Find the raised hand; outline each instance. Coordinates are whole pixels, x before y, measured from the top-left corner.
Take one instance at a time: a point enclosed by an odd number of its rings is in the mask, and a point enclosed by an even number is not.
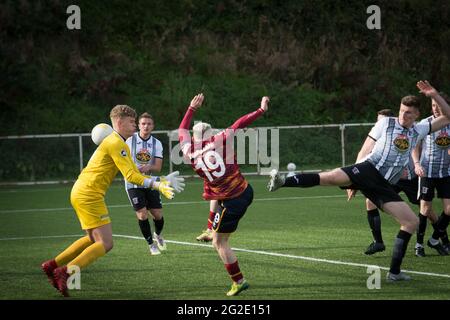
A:
[[[421,93],[422,93],[428,97],[432,97],[438,94],[437,90],[426,80],[424,81],[419,81],[417,82],[417,86]]]
[[[201,93],[197,95],[191,100],[189,108],[191,108],[195,111],[197,111],[201,106],[203,102],[204,98],[204,97],[203,93]]]
[[[268,110],[269,106],[269,104],[270,98],[266,96],[264,96],[261,101],[261,109],[265,110],[263,111],[266,112]]]

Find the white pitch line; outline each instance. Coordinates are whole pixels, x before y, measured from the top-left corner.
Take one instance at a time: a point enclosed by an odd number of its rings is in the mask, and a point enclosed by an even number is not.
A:
[[[331,264],[351,266],[368,268],[369,267],[377,267],[383,270],[389,270],[389,268],[372,265],[348,262],[318,258],[314,258],[310,257],[286,254],[271,252],[262,251],[239,248],[231,248],[235,251],[264,255],[303,260],[307,261],[327,263]],[[42,239],[56,238],[79,237],[83,235],[56,235],[54,236],[46,236],[24,237],[0,238],[0,241],[15,240]],[[192,246],[212,248],[212,245],[207,244],[184,242],[182,241],[166,240],[166,242],[175,244]],[[403,270],[404,272],[414,274],[438,277],[450,278],[450,275],[446,274],[442,274],[407,270]],[[127,235],[113,234],[114,237],[137,240],[143,240],[143,238],[138,236],[131,236]]]
[[[332,264],[343,265],[368,268],[369,267],[377,267],[383,270],[388,270],[390,268],[373,265],[356,263],[348,262],[318,258],[285,254],[255,250],[244,249],[240,248],[231,248],[236,251],[251,253],[263,255],[273,256],[287,258],[297,259],[315,262],[320,262]],[[408,270],[403,270],[404,272],[413,274],[424,275],[439,277],[450,278],[450,275],[416,271]],[[186,242],[169,240],[165,242],[183,245],[196,246],[212,248],[212,245],[203,244]],[[133,239],[143,240],[143,238],[141,237],[124,235],[114,234],[115,237]]]
[[[330,195],[326,196],[314,196],[292,197],[266,198],[255,199],[252,201],[285,201],[294,200],[311,199],[334,198],[346,198],[346,195]],[[22,209],[4,210],[0,210],[0,214],[5,213],[18,213],[41,212],[47,212],[62,211],[73,210],[73,207],[65,207],[61,208],[52,208],[30,209]],[[169,202],[164,202],[162,206],[175,205],[180,205],[203,204],[209,204],[209,201],[203,200],[205,201],[191,201]],[[121,205],[108,205],[107,208],[114,208],[131,207],[131,204],[125,204]]]

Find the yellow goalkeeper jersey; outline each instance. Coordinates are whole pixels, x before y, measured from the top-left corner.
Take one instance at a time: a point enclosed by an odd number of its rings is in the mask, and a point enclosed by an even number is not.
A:
[[[131,182],[132,184],[143,185],[144,181],[147,176],[141,174],[130,156],[130,151],[125,141],[115,130],[114,132],[104,139],[102,143],[97,148],[91,157],[86,167],[83,169],[78,178],[78,190],[91,195],[94,193],[105,195],[106,191],[117,174],[119,170],[127,181]]]

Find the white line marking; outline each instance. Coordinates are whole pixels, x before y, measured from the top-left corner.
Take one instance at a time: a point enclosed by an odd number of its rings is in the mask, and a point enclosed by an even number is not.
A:
[[[311,199],[334,198],[346,198],[346,195],[330,195],[328,196],[315,196],[293,197],[267,198],[263,198],[255,199],[252,201],[285,201],[294,200]],[[5,213],[18,213],[41,212],[47,212],[62,211],[73,210],[73,207],[64,207],[62,208],[52,208],[30,209],[3,210],[0,210],[0,214]],[[205,201],[192,201],[170,202],[164,202],[162,206],[175,205],[207,204],[209,205],[209,201],[203,200]],[[128,207],[132,208],[130,204],[124,204],[122,205],[108,205],[107,208],[117,208]]]
[[[389,268],[372,265],[332,260],[302,256],[263,251],[246,249],[238,248],[231,248],[235,251],[264,255],[303,260],[307,261],[328,263],[331,264],[351,266],[360,267],[371,267],[375,266],[383,270],[389,270]],[[80,237],[84,235],[65,235],[45,236],[23,237],[0,238],[0,241],[17,240],[40,239],[61,238],[76,237]],[[193,243],[187,242],[170,240],[166,240],[166,242],[175,244],[193,246],[210,248],[214,248],[209,244]],[[446,274],[442,274],[426,272],[415,271],[409,270],[403,270],[404,272],[414,274],[431,276],[438,277],[450,278],[450,275]],[[119,238],[131,239],[136,240],[144,240],[143,237],[115,234],[112,236]]]
[[[240,248],[231,248],[236,251],[272,256],[288,258],[297,259],[316,262],[320,262],[332,264],[352,266],[359,267],[373,267],[374,265],[347,262],[318,258],[314,258],[310,257],[285,254],[255,250],[244,249]],[[450,278],[450,275],[416,271],[407,270],[403,270],[404,272],[413,274],[426,275],[430,276]],[[171,243],[183,245],[196,246],[212,248],[212,245],[196,243],[184,242],[180,241],[166,240],[166,242]],[[131,239],[143,240],[143,238],[141,237],[124,235],[114,234],[115,237]],[[383,270],[389,270],[389,268],[376,266]]]

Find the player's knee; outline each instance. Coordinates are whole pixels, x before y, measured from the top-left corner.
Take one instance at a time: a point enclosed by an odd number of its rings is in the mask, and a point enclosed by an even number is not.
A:
[[[148,212],[146,208],[145,208],[143,209],[142,209],[136,212],[137,218],[140,220],[147,220],[148,218]]]
[[[415,233],[419,225],[419,219],[416,215],[409,217],[408,220],[403,223],[403,225],[407,231],[411,233]]]

